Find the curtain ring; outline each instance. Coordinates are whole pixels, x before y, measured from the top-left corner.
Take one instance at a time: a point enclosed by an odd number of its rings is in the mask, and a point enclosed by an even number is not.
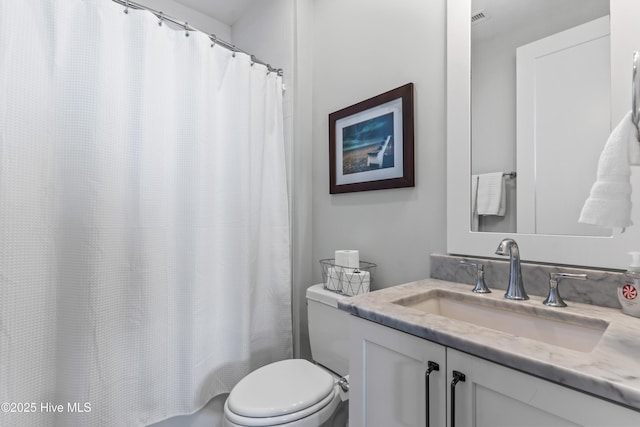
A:
[[[211,46],[209,47],[214,47],[216,43],[217,37],[216,38],[215,34],[211,34],[210,37],[211,42]]]
[[[187,22],[185,22],[183,26],[185,30],[185,37],[189,37],[190,36],[189,32],[190,30]]]
[[[125,6],[124,13],[127,14],[128,14],[129,10],[129,1],[127,0],[125,2]]]
[[[236,56],[237,49],[235,45],[233,45],[232,48],[232,57],[235,58]]]
[[[251,55],[251,67],[253,67],[256,61],[256,59],[255,55]]]
[[[159,20],[158,21],[158,25],[161,26],[162,26],[163,22],[163,13],[164,12],[160,11],[157,16]]]

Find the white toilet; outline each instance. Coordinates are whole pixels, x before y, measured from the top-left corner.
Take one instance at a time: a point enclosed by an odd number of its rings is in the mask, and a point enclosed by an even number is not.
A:
[[[309,334],[312,356],[316,364],[300,359],[292,359],[272,363],[256,370],[245,377],[234,387],[225,403],[224,410],[224,425],[230,427],[249,426],[330,427],[343,427],[347,425],[348,411],[347,395],[339,384],[340,378],[348,374],[348,313],[337,308],[338,300],[348,297],[326,290],[320,284],[309,287],[306,293],[308,314]]]

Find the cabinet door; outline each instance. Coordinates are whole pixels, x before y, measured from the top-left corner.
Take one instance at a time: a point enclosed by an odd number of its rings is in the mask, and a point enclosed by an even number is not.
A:
[[[536,427],[591,426],[607,427],[640,426],[640,413],[621,406],[515,370],[451,349],[447,349],[447,384],[449,394],[454,371],[462,372],[466,377],[464,382],[458,382],[455,388],[455,427],[471,426],[478,427]],[[451,397],[447,403],[447,411],[451,419]],[[449,418],[448,426],[453,427]]]
[[[445,347],[372,322],[351,316],[350,321],[350,387],[349,410],[351,427],[386,427],[423,426],[440,427],[446,424]],[[433,371],[426,377],[429,361],[439,364],[439,371]],[[429,414],[429,425],[426,421],[427,410]]]

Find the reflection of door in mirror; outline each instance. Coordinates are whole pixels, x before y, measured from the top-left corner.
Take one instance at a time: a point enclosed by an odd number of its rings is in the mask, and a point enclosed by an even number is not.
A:
[[[545,68],[542,74],[533,74],[533,82],[522,83],[516,76],[516,53],[519,47],[532,45],[607,15],[609,11],[609,0],[473,0],[471,34],[471,87],[472,193],[472,230],[479,231],[582,235],[604,235],[610,231],[580,225],[576,222],[581,208],[595,177],[597,160],[610,129],[609,82],[608,36],[594,43],[598,48],[592,51],[590,47],[560,48],[561,55],[552,49],[533,65],[534,71],[542,64]],[[517,171],[516,178],[506,177],[501,188],[505,193],[502,215],[477,215],[477,196],[487,192],[477,188],[479,177],[486,177],[489,173]],[[516,124],[516,112],[523,109],[523,102],[528,102],[534,136],[525,150],[522,145],[522,123]],[[536,89],[527,101],[521,100],[517,86],[530,86]],[[591,80],[575,79],[586,67],[591,73]],[[569,109],[573,112],[574,123],[564,111]],[[582,175],[573,174],[571,168],[576,168]],[[569,108],[572,102],[580,108]],[[590,61],[598,66],[586,65]],[[589,161],[584,160],[587,153]]]
[[[518,172],[517,233],[587,235],[610,235],[612,230],[576,222],[596,176],[598,158],[611,129],[610,123],[611,109],[609,16],[605,16],[520,47],[517,50],[517,165]]]

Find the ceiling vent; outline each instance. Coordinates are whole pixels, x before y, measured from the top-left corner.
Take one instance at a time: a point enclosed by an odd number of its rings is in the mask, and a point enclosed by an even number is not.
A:
[[[486,16],[483,9],[472,14],[471,19],[471,24],[476,24],[480,22],[484,21],[488,19],[488,18],[487,14]]]

